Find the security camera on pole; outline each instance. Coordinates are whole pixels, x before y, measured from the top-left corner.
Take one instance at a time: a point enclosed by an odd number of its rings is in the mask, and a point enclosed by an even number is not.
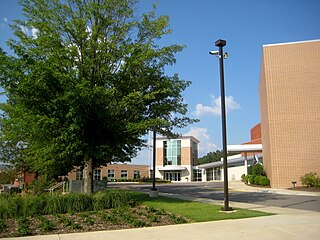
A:
[[[224,207],[220,210],[225,211],[230,211],[234,210],[229,206],[228,181],[228,177],[227,158],[227,143],[226,122],[226,116],[225,97],[224,76],[224,72],[223,59],[228,57],[227,53],[223,54],[223,48],[226,44],[225,40],[220,39],[215,42],[215,46],[219,47],[219,51],[210,51],[209,54],[214,55],[219,57],[220,67],[220,77],[221,99],[221,107],[222,125],[222,129],[223,151],[223,158],[224,180]]]

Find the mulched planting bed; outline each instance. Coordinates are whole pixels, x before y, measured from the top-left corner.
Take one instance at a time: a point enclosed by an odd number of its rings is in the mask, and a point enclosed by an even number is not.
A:
[[[298,186],[294,188],[289,188],[289,190],[300,191],[316,192],[320,192],[320,188],[314,187],[310,187]]]
[[[115,209],[109,209],[102,211],[97,211],[69,214],[46,215],[15,219],[10,219],[5,221],[5,227],[0,229],[0,238],[33,235],[60,234],[78,232],[125,229],[141,227],[146,227],[170,225],[175,224],[191,222],[191,221],[164,211],[160,209],[155,209],[151,207],[139,206],[134,207],[130,207]]]

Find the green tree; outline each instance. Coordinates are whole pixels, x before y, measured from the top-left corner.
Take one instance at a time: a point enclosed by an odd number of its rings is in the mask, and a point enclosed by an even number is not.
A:
[[[214,151],[216,152],[212,152],[206,153],[208,154],[200,158],[199,159],[199,164],[202,164],[214,162],[221,161],[221,159],[223,156],[223,152],[219,150]],[[239,153],[228,153],[228,156],[234,155]]]
[[[18,177],[18,173],[16,169],[11,169],[9,168],[5,170],[1,170],[0,173],[0,184],[12,184],[17,177]]]
[[[204,156],[200,158],[199,159],[199,164],[203,164],[208,163],[220,161],[223,155],[223,152],[219,150],[214,151],[216,152],[210,152],[208,153]]]
[[[170,135],[175,127],[181,128],[195,121],[185,116],[188,107],[183,102],[182,93],[191,82],[181,80],[178,75],[166,76],[164,70],[165,66],[175,63],[175,54],[184,48],[180,45],[159,46],[158,41],[162,36],[170,33],[168,16],[155,17],[155,8],[150,12],[140,16],[134,11],[137,7],[137,0],[68,0],[64,1],[54,0],[21,0],[26,21],[17,20],[12,26],[17,40],[12,39],[7,43],[16,55],[10,56],[1,50],[0,57],[0,82],[8,98],[7,102],[0,105],[3,112],[1,120],[1,140],[13,148],[23,142],[23,148],[16,148],[17,154],[32,171],[52,177],[66,174],[75,166],[84,166],[85,192],[92,193],[92,173],[94,168],[112,161],[129,161],[145,144],[142,137],[149,129],[156,129],[159,134]]]

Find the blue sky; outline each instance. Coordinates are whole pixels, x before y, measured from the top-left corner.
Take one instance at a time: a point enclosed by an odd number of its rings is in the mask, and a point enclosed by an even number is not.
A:
[[[228,45],[223,49],[229,53],[229,58],[225,60],[225,82],[227,101],[229,109],[227,115],[227,124],[228,144],[239,144],[250,140],[250,129],[256,124],[260,122],[259,99],[259,80],[261,60],[262,45],[268,44],[320,39],[320,0],[189,0],[158,0],[157,15],[170,15],[170,23],[173,33],[162,39],[160,43],[166,45],[175,43],[187,45],[184,51],[176,55],[177,63],[167,68],[166,72],[169,76],[177,72],[182,79],[193,81],[191,86],[184,93],[184,99],[188,106],[190,117],[200,118],[200,122],[186,128],[177,130],[181,134],[188,135],[192,134],[200,140],[200,157],[211,151],[221,148],[221,117],[219,109],[220,85],[218,58],[212,56],[207,53],[211,50],[217,50],[213,43],[218,39],[225,39]],[[15,0],[0,0],[0,45],[3,49],[7,40],[12,34],[8,25],[14,19],[18,19],[22,17],[20,8]],[[133,163],[146,164],[150,163],[150,154],[146,149],[134,159]],[[139,10],[144,11],[150,10],[154,0],[141,0]]]

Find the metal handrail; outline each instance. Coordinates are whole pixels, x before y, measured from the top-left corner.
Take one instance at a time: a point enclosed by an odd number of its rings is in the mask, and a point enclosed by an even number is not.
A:
[[[48,189],[45,189],[51,192],[52,194],[54,190],[58,188],[63,186],[65,183],[65,181],[61,181],[63,182],[60,182],[54,185]]]

